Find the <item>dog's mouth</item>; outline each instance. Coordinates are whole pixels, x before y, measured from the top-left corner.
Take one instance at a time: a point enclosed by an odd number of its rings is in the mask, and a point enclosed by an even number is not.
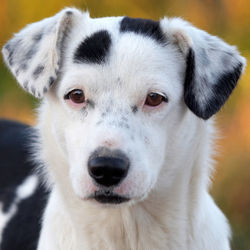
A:
[[[126,202],[130,200],[128,197],[122,196],[119,195],[109,191],[96,191],[94,194],[89,197],[90,198],[95,200],[100,203],[105,204],[120,204]]]

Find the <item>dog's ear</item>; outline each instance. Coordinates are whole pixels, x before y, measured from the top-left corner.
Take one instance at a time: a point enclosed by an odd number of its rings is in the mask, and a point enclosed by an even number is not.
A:
[[[67,8],[58,13],[57,15],[29,25],[13,37],[2,49],[3,56],[7,65],[22,87],[36,97],[41,98],[48,90],[58,77],[62,63],[63,52],[65,39],[73,23],[74,19],[82,15],[80,11],[71,8]]]
[[[207,119],[217,112],[225,102],[235,87],[244,68],[247,61],[238,52],[236,48],[227,44],[220,39],[194,27],[188,23],[179,18],[168,19],[164,18],[160,23],[167,40],[177,43],[179,47],[186,59],[186,73],[184,83],[184,100],[189,109],[200,118]]]

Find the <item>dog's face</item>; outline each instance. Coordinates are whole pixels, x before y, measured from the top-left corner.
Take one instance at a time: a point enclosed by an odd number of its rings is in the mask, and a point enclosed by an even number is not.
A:
[[[168,123],[177,113],[175,107],[179,107],[183,94],[182,86],[185,67],[184,58],[175,45],[170,45],[165,47],[154,39],[127,32],[119,34],[117,30],[108,29],[105,34],[95,37],[95,30],[88,38],[82,34],[76,44],[86,43],[86,39],[92,40],[91,42],[100,46],[99,42],[105,39],[110,41],[109,47],[104,56],[102,63],[93,63],[81,61],[81,57],[77,58],[78,52],[82,47],[71,45],[67,56],[73,59],[65,63],[65,72],[56,88],[57,98],[61,103],[56,113],[60,112],[65,125],[61,128],[60,124],[56,125],[56,131],[64,129],[60,133],[64,137],[70,168],[71,179],[75,192],[82,198],[92,196],[94,192],[100,191],[100,197],[104,196],[102,191],[113,192],[129,199],[142,199],[155,184],[159,170],[163,165],[165,146],[169,132],[174,132],[167,129]],[[116,158],[123,160],[120,167],[116,163]],[[116,21],[118,29],[120,19]],[[91,167],[91,160],[96,167]],[[72,63],[74,57],[78,62]],[[91,57],[85,59],[90,61]]]
[[[166,183],[172,179],[175,172],[170,159],[181,144],[188,148],[189,139],[183,140],[190,131],[183,122],[185,116],[191,115],[193,120],[207,119],[219,110],[235,87],[245,62],[234,48],[179,19],[164,19],[159,22],[119,17],[94,19],[74,9],[63,11],[54,17],[32,25],[22,31],[4,47],[3,51],[6,62],[23,87],[37,97],[45,97],[45,105],[49,118],[53,139],[59,147],[68,167],[60,170],[67,174],[76,195],[84,200],[95,200],[102,203],[119,203],[144,199],[155,186],[163,168],[169,169],[165,173]]]

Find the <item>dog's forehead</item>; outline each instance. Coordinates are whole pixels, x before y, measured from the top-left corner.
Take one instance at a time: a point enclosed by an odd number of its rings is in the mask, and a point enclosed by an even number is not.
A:
[[[159,22],[147,19],[132,18],[126,17],[115,17],[95,18],[91,18],[85,15],[80,25],[75,28],[72,36],[74,41],[70,40],[70,52],[73,58],[73,63],[91,63],[100,64],[105,63],[106,59],[110,55],[112,48],[116,46],[120,41],[122,37],[126,34],[130,34],[129,39],[125,42],[130,43],[136,42],[132,39],[138,36],[142,39],[151,40],[163,46],[166,40],[160,27]]]
[[[76,27],[70,37],[70,42],[65,64],[67,65],[64,75],[62,87],[69,89],[77,85],[91,88],[112,90],[126,88],[126,93],[135,92],[136,89],[140,91],[147,91],[148,87],[157,84],[165,87],[168,79],[177,79],[181,74],[178,73],[182,67],[180,61],[179,50],[172,44],[167,41],[160,27],[159,22],[145,19],[137,19],[126,17],[111,17],[107,18],[99,18],[95,19],[89,18]],[[155,89],[162,89],[160,86]]]

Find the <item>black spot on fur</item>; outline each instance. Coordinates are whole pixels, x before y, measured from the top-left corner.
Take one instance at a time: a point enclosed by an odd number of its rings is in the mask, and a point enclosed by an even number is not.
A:
[[[33,95],[36,95],[36,91],[34,87],[32,85],[31,90],[31,91]]]
[[[124,17],[121,22],[120,27],[120,32],[132,32],[150,37],[161,43],[163,43],[165,42],[165,38],[161,29],[160,28],[159,22],[147,19],[134,18]]]
[[[127,120],[129,119],[124,116],[122,116],[122,120],[126,122],[129,121]]]
[[[40,32],[38,33],[33,36],[33,39],[35,42],[39,42],[42,38],[43,34],[44,33]]]
[[[4,49],[8,50],[10,53],[10,43],[7,43],[4,47]]]
[[[37,52],[37,50],[36,46],[31,47],[27,52],[26,52],[24,57],[24,61],[27,61],[33,58]]]
[[[120,85],[122,84],[122,82],[119,76],[117,79],[117,84]]]
[[[15,75],[18,76],[20,72],[20,70],[18,68],[15,72]]]
[[[23,85],[24,89],[27,90],[28,90],[28,86],[29,82],[27,81],[25,81]]]
[[[111,104],[107,107],[106,108],[105,112],[107,113],[107,114],[111,112],[112,108],[112,103],[109,103]]]
[[[102,30],[95,33],[88,37],[79,45],[74,54],[74,58],[73,58],[75,63],[95,63],[99,64],[104,63],[108,55],[111,44],[111,38],[109,33],[105,30]]]
[[[28,67],[26,63],[22,63],[19,67],[19,70],[26,71]]]
[[[121,121],[118,123],[118,127],[125,128],[129,129],[131,127],[125,122]]]
[[[99,125],[104,122],[101,120],[97,122],[96,125]]]
[[[44,94],[47,93],[48,89],[46,86],[43,88],[43,92]]]
[[[88,106],[92,107],[90,108],[95,108],[95,104],[94,101],[88,99],[86,102]]]
[[[203,48],[201,48],[200,51],[200,58],[201,62],[205,68],[207,66],[210,64],[210,59],[209,61],[208,56],[206,50]]]
[[[55,79],[52,75],[49,79],[49,86],[50,86],[54,83]]]
[[[103,118],[108,114],[105,112],[103,112],[101,115],[102,119]]]
[[[34,79],[37,79],[39,76],[43,71],[45,67],[43,66],[45,65],[38,65],[33,72],[33,75]]]
[[[21,41],[22,40],[18,39],[14,41],[13,40],[12,45],[9,50],[10,54],[9,52],[9,62],[12,66],[13,64],[13,58],[15,51],[18,47]]]
[[[190,48],[186,61],[186,73],[184,85],[184,99],[186,104],[192,112],[201,118],[205,120],[209,118],[218,111],[228,98],[231,93],[235,87],[238,80],[241,74],[242,69],[243,65],[240,63],[229,71],[223,73],[217,76],[216,82],[209,82],[209,78],[196,76],[195,65],[195,52]],[[199,91],[199,85],[203,85],[202,88],[211,88],[211,91],[208,91],[211,95],[202,97],[203,100],[201,104],[199,101],[199,95],[203,94],[202,91]],[[198,78],[199,82],[196,82]]]
[[[7,60],[10,66],[13,66],[13,58],[14,50],[9,50],[9,54]]]
[[[138,111],[138,107],[135,105],[131,107],[133,113],[136,113]]]
[[[16,50],[20,45],[20,44],[22,41],[22,39],[14,39],[10,41],[3,47],[8,51],[8,54],[9,52],[7,60],[10,66],[13,66],[14,64],[14,54]]]
[[[16,76],[18,76],[21,70],[22,71],[26,71],[28,67],[26,63],[22,63],[17,69],[15,72]]]

